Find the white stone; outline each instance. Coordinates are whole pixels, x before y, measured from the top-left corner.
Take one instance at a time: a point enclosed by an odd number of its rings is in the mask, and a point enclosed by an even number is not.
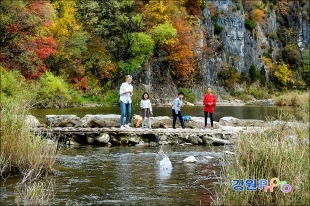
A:
[[[182,161],[185,162],[197,162],[196,158],[194,156],[190,156],[186,158]]]
[[[25,124],[26,124],[31,127],[36,127],[40,126],[40,123],[37,119],[37,118],[31,115],[26,115]]]
[[[97,140],[98,142],[107,144],[109,142],[110,138],[108,134],[105,133],[101,135]]]

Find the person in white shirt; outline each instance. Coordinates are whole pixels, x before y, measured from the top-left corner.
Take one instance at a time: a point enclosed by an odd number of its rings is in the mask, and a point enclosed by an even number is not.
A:
[[[120,104],[121,112],[120,123],[121,127],[119,128],[123,129],[124,127],[129,128],[129,125],[131,113],[131,104],[132,102],[131,97],[133,94],[133,87],[131,83],[132,83],[132,77],[131,75],[127,75],[126,78],[126,82],[122,83],[121,87],[120,88]],[[124,124],[124,118],[126,118],[126,124]]]
[[[144,129],[144,121],[146,117],[148,120],[148,125],[151,130],[151,121],[150,117],[153,115],[152,110],[151,102],[150,102],[149,98],[149,94],[146,92],[144,92],[142,96],[142,101],[141,99],[140,106],[141,110],[140,111],[140,115],[142,118],[142,129]]]

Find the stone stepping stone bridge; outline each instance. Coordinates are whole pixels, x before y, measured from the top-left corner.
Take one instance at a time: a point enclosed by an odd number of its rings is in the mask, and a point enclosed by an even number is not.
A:
[[[176,144],[215,145],[232,144],[239,133],[246,132],[261,131],[262,120],[242,120],[232,117],[223,117],[218,122],[214,122],[214,129],[210,130],[210,121],[208,118],[208,128],[204,128],[204,117],[190,117],[185,123],[185,129],[183,129],[177,124],[177,129],[172,129],[172,118],[165,116],[151,117],[152,125],[152,129],[143,129],[140,127],[136,127],[138,116],[134,115],[131,121],[130,128],[120,129],[120,122],[119,124],[120,115],[111,114],[107,115],[86,115],[81,118],[75,115],[46,115],[46,124],[41,124],[34,116],[28,115],[27,122],[31,127],[31,131],[36,135],[45,137],[49,139],[56,139],[67,144],[90,144],[123,145],[136,145],[134,146],[145,145],[156,146],[159,144]],[[147,119],[144,124],[147,126]]]

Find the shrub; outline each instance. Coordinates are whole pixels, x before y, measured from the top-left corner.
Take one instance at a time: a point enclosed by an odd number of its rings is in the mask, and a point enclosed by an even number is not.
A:
[[[42,75],[39,81],[38,89],[37,94],[37,101],[39,102],[37,106],[45,108],[60,107],[67,107],[72,105],[72,98],[71,94],[75,92],[74,91],[72,87],[66,82],[64,78],[54,76],[51,72],[47,72],[43,75]]]
[[[240,75],[237,70],[236,68],[231,67],[227,67],[222,70],[218,72],[218,78],[222,80],[225,87],[231,91],[233,91],[234,85],[236,83],[240,81]]]
[[[256,25],[255,21],[251,19],[247,19],[246,21],[245,19],[245,27],[251,30],[255,29]]]
[[[223,30],[225,28],[217,24],[215,24],[214,29],[214,33],[216,34],[220,34]]]
[[[247,93],[257,99],[266,99],[271,97],[271,95],[267,93],[269,92],[265,91],[267,90],[263,88],[258,86],[251,85],[249,88],[248,86]]]
[[[263,85],[265,85],[267,81],[266,71],[264,66],[263,65],[260,71],[260,83]]]
[[[120,99],[119,91],[115,89],[116,90],[108,90],[108,91],[104,93],[103,101],[103,105],[114,105],[119,103],[119,97]]]
[[[189,88],[180,88],[182,87],[178,88],[179,93],[180,92],[182,91],[184,94],[184,100],[189,102],[193,102],[192,103],[196,101],[196,96],[194,92]]]
[[[278,65],[277,66],[274,70],[274,74],[273,72],[275,82],[276,82],[279,89],[283,89],[286,88],[288,80],[289,80],[290,72],[287,64],[282,63]]]
[[[232,92],[231,95],[237,99],[239,99],[246,102],[253,99],[252,96],[248,95],[246,92],[242,91],[234,91],[236,92]]]
[[[173,40],[177,35],[177,31],[173,26],[171,23],[166,22],[166,23],[154,26],[152,32],[152,36],[155,42],[161,45],[166,44],[168,45],[173,43],[174,42]]]
[[[259,79],[260,74],[255,65],[251,65],[249,71],[249,76],[252,82],[254,82]]]
[[[264,21],[264,19],[265,15],[263,10],[259,8],[255,9],[251,12],[251,17],[253,20],[254,21],[259,23]]]

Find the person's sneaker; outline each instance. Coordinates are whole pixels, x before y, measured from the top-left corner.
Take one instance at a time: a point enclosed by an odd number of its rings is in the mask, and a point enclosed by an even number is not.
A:
[[[125,128],[130,128],[128,124],[127,125],[126,123]]]
[[[120,129],[124,129],[123,125],[121,125]]]
[[[176,129],[176,127],[173,127],[173,129]]]
[[[185,129],[184,125],[182,128],[183,129]]]

